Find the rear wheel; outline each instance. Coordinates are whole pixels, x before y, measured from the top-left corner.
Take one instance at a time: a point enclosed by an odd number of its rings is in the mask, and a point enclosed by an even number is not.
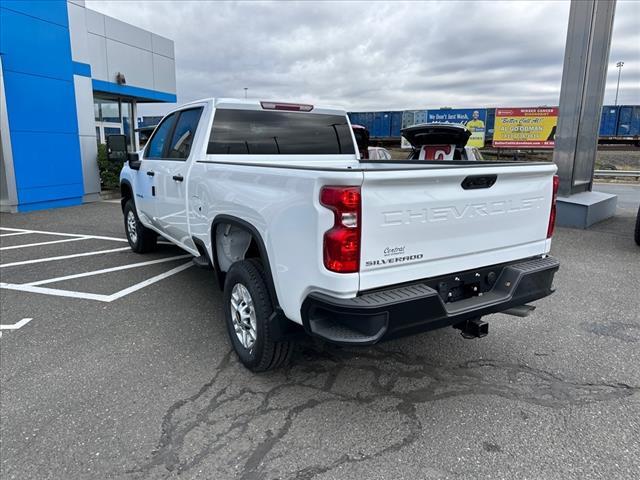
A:
[[[132,250],[137,253],[144,253],[152,251],[156,248],[157,242],[157,234],[153,231],[145,227],[140,221],[137,214],[133,200],[128,200],[125,205],[124,212],[124,217],[125,231],[127,235],[127,239]]]
[[[240,261],[232,265],[226,276],[223,295],[223,303],[228,333],[233,347],[244,366],[255,372],[270,370],[278,367],[286,363],[290,357],[293,345],[289,342],[274,341],[271,335],[269,321],[274,309],[269,293],[263,268],[261,263],[254,259]]]

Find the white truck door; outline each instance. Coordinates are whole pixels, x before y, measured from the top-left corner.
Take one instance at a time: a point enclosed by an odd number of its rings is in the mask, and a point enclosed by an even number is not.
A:
[[[157,220],[157,209],[158,193],[157,172],[162,161],[163,153],[168,142],[168,138],[174,128],[177,114],[171,114],[162,120],[154,132],[142,156],[140,168],[136,175],[135,198],[136,205],[139,216],[141,216],[148,222],[159,228]]]
[[[197,107],[176,112],[177,118],[166,143],[162,158],[156,161],[155,175],[156,191],[156,221],[159,228],[169,236],[183,244],[192,245],[188,230],[186,206],[186,193],[188,162],[192,145],[203,108]]]

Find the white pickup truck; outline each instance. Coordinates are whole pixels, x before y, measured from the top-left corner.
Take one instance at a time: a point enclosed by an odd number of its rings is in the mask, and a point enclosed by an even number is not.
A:
[[[171,112],[160,122],[143,151],[131,154],[121,173],[122,204],[127,237],[132,249],[140,254],[154,249],[159,234],[193,255],[197,265],[214,269],[223,292],[224,312],[231,342],[243,364],[255,372],[277,367],[289,358],[294,341],[302,332],[342,345],[367,345],[391,338],[453,325],[468,337],[484,336],[488,328],[481,316],[501,311],[524,316],[532,307],[525,304],[552,294],[552,279],[560,264],[548,255],[555,221],[555,200],[558,184],[555,164],[439,160],[361,161],[346,111],[336,108],[286,103],[223,99],[208,99],[187,104]]]

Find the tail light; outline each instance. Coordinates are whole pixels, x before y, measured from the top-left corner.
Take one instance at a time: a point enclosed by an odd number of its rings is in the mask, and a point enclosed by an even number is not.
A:
[[[550,213],[547,234],[547,238],[551,238],[554,232],[556,219],[556,213],[557,195],[559,187],[559,176],[554,175],[553,180],[553,193]]]
[[[353,273],[359,271],[361,228],[361,195],[359,186],[326,186],[321,189],[320,196],[320,203],[334,212],[334,226],[324,234],[323,257],[325,266],[328,270],[339,273]]]

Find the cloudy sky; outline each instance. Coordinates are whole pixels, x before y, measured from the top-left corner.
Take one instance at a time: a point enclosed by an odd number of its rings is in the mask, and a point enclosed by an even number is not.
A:
[[[352,111],[420,109],[437,107],[520,106],[554,105],[558,103],[570,3],[564,1],[466,2],[289,2],[241,2],[135,1],[86,1],[88,7],[175,40],[177,90],[179,103],[210,96],[242,97],[247,86],[249,97],[341,105]],[[614,103],[617,76],[616,61],[624,60],[619,100],[623,104],[640,104],[640,1],[619,1],[616,12],[605,99],[605,103]],[[163,107],[154,107],[142,113],[162,113]]]

